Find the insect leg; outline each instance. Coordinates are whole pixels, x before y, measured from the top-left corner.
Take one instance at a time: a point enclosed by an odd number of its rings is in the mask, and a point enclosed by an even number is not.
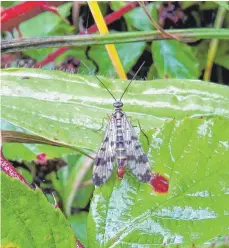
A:
[[[147,136],[144,132],[142,128],[141,127],[140,123],[138,119],[134,119],[138,122],[138,125],[137,126],[133,125],[132,126],[136,128],[136,127],[140,127],[139,128],[141,132],[145,137],[147,141],[149,147],[149,140]],[[131,122],[133,123],[133,119],[130,117],[128,117]]]
[[[96,130],[93,131],[97,132],[101,131],[104,127],[104,120],[106,120],[105,116],[104,118],[103,116],[102,124],[100,128]],[[108,114],[108,119],[110,119],[110,116]]]
[[[148,145],[149,147],[149,140],[147,136],[144,132],[142,128],[141,127],[139,120],[137,120],[139,127],[140,130],[147,140]]]

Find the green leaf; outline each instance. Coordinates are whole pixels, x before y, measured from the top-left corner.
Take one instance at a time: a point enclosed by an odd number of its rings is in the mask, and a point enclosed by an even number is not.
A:
[[[96,131],[101,127],[103,118],[105,118],[114,111],[112,98],[100,84],[94,76],[88,76],[76,75],[55,71],[48,71],[36,69],[10,69],[6,70],[2,70],[2,118],[38,135],[54,141],[76,147],[79,149],[84,148],[93,150],[97,149],[101,141],[103,135],[103,131]],[[198,80],[168,79],[166,80],[142,81],[134,81],[123,99],[124,109],[134,125],[139,120],[143,129],[147,130],[156,127],[160,127],[165,120],[174,118],[181,119],[186,116],[217,115],[229,116],[229,88],[225,86],[208,83]],[[118,80],[101,77],[101,79],[113,93],[117,98],[120,97],[129,81]],[[22,76],[29,76],[29,79],[22,80]]]
[[[163,40],[159,41],[154,41],[152,44],[152,49],[153,59],[159,75],[162,78],[181,78],[192,79],[196,79],[200,76],[199,64],[197,60],[191,47],[187,45],[176,40]]]
[[[16,179],[9,177],[3,173],[1,173],[2,185],[2,245],[5,247],[20,247],[27,248],[35,247],[39,248],[50,247],[58,247],[62,248],[69,247],[75,247],[76,245],[73,233],[64,216],[59,209],[55,209],[47,200],[39,188],[33,190]]]
[[[215,3],[224,8],[228,10],[229,10],[229,4],[225,1],[214,1]]]
[[[18,1],[2,1],[1,6],[4,8],[8,8],[18,4]]]
[[[155,64],[152,64],[149,69],[149,70],[147,74],[147,80],[153,80],[159,78],[158,76],[157,69],[156,70]]]
[[[214,63],[221,66],[226,68],[229,69],[229,65],[228,46],[228,41],[220,41],[218,46],[216,55],[214,59]],[[209,47],[209,41],[202,41],[199,45],[193,48],[200,64],[200,69],[202,70],[205,68],[206,64],[207,54]]]
[[[86,49],[81,49],[73,48],[65,52],[64,54],[57,58],[56,62],[62,62],[68,55],[73,56],[86,64],[92,71],[96,71],[96,67],[93,63],[92,60],[97,64],[98,68],[98,72],[100,75],[115,76],[117,75],[109,56],[108,55],[107,51],[104,46],[94,46],[90,48],[88,53],[91,59],[86,56]],[[124,69],[127,73],[136,63],[136,62],[142,54],[146,46],[146,42],[137,42],[139,43],[119,44],[115,45]],[[88,70],[82,62],[79,69],[81,73],[88,74]],[[134,49],[134,53],[132,52]]]
[[[180,4],[181,4],[181,8],[184,9],[188,8],[194,5],[197,5],[198,6],[200,10],[213,10],[217,8],[218,7],[216,3],[217,2],[209,1],[199,1],[201,2],[193,1],[181,1]],[[199,15],[198,18],[200,18]]]
[[[90,179],[92,174],[92,169],[90,165],[93,161],[80,155],[68,155],[65,159],[68,165],[58,170],[57,174],[59,178],[57,178],[55,173],[51,174],[50,178],[52,181],[54,189],[56,190],[61,197],[63,204],[64,210],[67,215],[70,215],[71,211],[71,207],[80,208],[85,208],[89,202],[94,188],[92,184],[82,187],[76,186],[80,179],[82,183]],[[82,179],[80,177],[83,170],[85,173]],[[85,168],[85,164],[89,162],[89,168]]]
[[[136,7],[131,11],[125,14],[124,17],[130,30],[131,30],[133,26],[135,29],[143,31],[153,30],[155,29],[151,21],[145,13],[142,7]],[[156,22],[157,20],[157,3],[150,3],[146,5],[146,6],[149,12]],[[111,3],[112,9],[116,10],[119,9],[125,5],[127,4],[125,2],[117,1],[112,1]]]
[[[20,24],[20,30],[23,36],[23,38],[32,37],[37,37],[48,36],[50,32],[51,32],[56,28],[57,28],[60,23],[64,22],[62,18],[53,13],[47,11],[45,12],[40,14]],[[63,5],[59,7],[58,6],[58,11],[62,17],[66,17],[70,14],[70,10],[72,6],[72,3],[67,3]],[[65,25],[69,26],[68,24]]]
[[[20,24],[20,30],[22,34],[23,38],[32,37],[39,37],[59,35],[63,35],[72,33],[73,29],[71,26],[64,22],[62,18],[53,13],[47,11],[45,12],[40,14]],[[29,49],[23,52],[25,54],[39,61],[43,59],[49,54],[55,50],[57,49],[55,48],[44,48],[39,50],[35,49]],[[72,3],[67,3],[58,7],[58,11],[62,17],[66,17],[70,14],[71,6],[72,8]]]
[[[224,67],[229,70],[229,55],[228,57],[229,51],[229,42],[227,41],[220,41],[217,49],[217,53],[214,59],[214,62],[219,65],[223,67]]]
[[[139,42],[135,43],[119,44],[115,45],[121,61],[124,68],[125,72],[127,72],[134,66],[136,62],[142,54],[146,46],[146,42]],[[95,48],[92,48],[90,52],[89,53],[92,59],[98,64],[99,68],[99,73],[110,77],[115,76],[117,75],[112,64],[107,52],[104,46],[95,46]]]
[[[28,171],[28,170],[21,167],[17,167],[17,172],[20,174],[31,184],[33,183],[33,177],[31,173],[31,172]],[[53,196],[52,197],[53,199]]]
[[[76,239],[80,241],[86,248],[88,243],[87,234],[87,222],[88,212],[82,211],[78,213],[73,215],[68,218],[68,222],[71,226],[74,232]]]
[[[131,247],[136,244],[146,247],[160,247],[164,244],[182,244],[187,245],[202,244],[217,236],[227,234],[229,225],[229,199],[228,195],[229,183],[229,144],[228,140],[229,134],[229,119],[223,117],[187,118],[180,120],[174,120],[167,122],[150,136],[151,142],[148,155],[153,171],[161,174],[167,177],[169,181],[169,194],[156,194],[148,184],[141,183],[128,171],[121,181],[113,174],[106,184],[95,189],[88,219],[88,233],[89,247]]]

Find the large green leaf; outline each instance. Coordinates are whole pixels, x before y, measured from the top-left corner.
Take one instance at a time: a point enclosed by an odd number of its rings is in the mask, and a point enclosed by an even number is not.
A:
[[[162,40],[160,41],[154,41],[152,44],[152,49],[153,59],[159,75],[162,78],[176,78],[197,79],[200,74],[199,64],[197,58],[195,57],[193,49],[189,46],[176,40]]]
[[[57,142],[70,145],[78,148],[97,149],[102,138],[103,131],[96,131],[101,127],[103,118],[111,114],[114,109],[112,105],[113,99],[99,83],[94,76],[73,75],[61,72],[53,71],[47,71],[36,69],[9,69],[2,71],[2,118],[36,134]],[[124,108],[134,125],[137,119],[140,121],[142,128],[146,130],[156,127],[160,127],[165,120],[175,118],[180,119],[188,115],[193,116],[209,115],[214,114],[218,115],[229,116],[229,87],[193,80],[172,79],[174,80],[134,81],[128,91],[123,100],[124,104]],[[103,77],[100,78],[114,94],[117,98],[120,97],[128,82],[121,80],[113,80]],[[23,76],[29,76],[29,79],[23,79]]]
[[[5,247],[20,247],[27,248],[35,247],[39,248],[50,247],[58,247],[62,248],[71,247],[75,247],[76,245],[73,233],[60,209],[55,209],[47,200],[39,188],[35,190],[30,189],[29,187],[23,184],[17,179],[8,177],[5,173],[1,173],[2,185],[2,227],[2,245]]]
[[[224,117],[209,117],[205,118],[186,118],[182,120],[174,120],[167,122],[150,136],[151,142],[148,154],[152,170],[167,177],[169,181],[169,194],[156,194],[151,188],[149,184],[140,183],[129,171],[121,181],[113,174],[106,184],[95,189],[88,220],[89,247],[160,247],[164,244],[181,244],[185,245],[202,244],[215,237],[228,234],[229,222],[229,148],[229,119]]]

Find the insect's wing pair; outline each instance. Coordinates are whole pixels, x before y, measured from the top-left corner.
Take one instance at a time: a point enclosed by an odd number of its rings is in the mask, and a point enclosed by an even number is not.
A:
[[[127,157],[127,165],[132,172],[140,181],[144,182],[148,182],[151,176],[151,172],[147,156],[144,152],[142,147],[138,139],[135,131],[124,113],[121,120],[123,131],[123,137],[125,145]],[[93,172],[93,180],[94,184],[98,186],[103,184],[107,181],[110,176],[112,172],[116,156],[116,129],[115,122],[113,118],[111,118],[107,126],[105,133],[104,139],[98,152],[97,156],[95,160],[95,164]]]
[[[123,118],[124,134],[124,139],[126,143],[127,162],[127,166],[136,177],[142,182],[149,182],[152,173],[150,167],[147,155],[145,154],[140,142],[136,134],[135,130],[128,119],[127,118],[125,114],[124,114]]]
[[[103,184],[107,181],[111,174],[113,169],[113,165],[115,160],[115,150],[116,146],[115,125],[113,118],[111,118],[106,128],[105,134],[100,148],[95,159],[93,173],[93,183],[98,186]]]

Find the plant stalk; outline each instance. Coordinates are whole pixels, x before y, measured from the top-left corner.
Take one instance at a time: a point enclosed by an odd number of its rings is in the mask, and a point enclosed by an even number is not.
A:
[[[203,79],[206,81],[208,81],[210,80],[213,64],[214,59],[217,51],[219,40],[217,39],[213,39],[210,43],[207,58],[206,65]],[[216,18],[214,25],[214,28],[218,29],[222,26],[224,18],[226,13],[226,9],[223,7],[219,7]]]
[[[129,32],[115,33],[103,35],[82,35],[60,36],[52,37],[32,38],[20,39],[6,40],[2,41],[1,45],[1,49],[2,53],[20,51],[26,50],[32,48],[54,47],[71,46],[79,47],[95,45],[100,45],[116,43],[125,43],[145,41],[159,40],[170,39],[169,37],[164,37],[159,31],[155,30],[154,31],[134,32]],[[193,38],[193,42],[200,39],[210,39],[213,37],[217,39],[229,39],[229,29],[202,28],[204,29],[194,29],[172,30],[165,30],[167,33],[178,36],[183,39],[189,38],[187,39]]]

